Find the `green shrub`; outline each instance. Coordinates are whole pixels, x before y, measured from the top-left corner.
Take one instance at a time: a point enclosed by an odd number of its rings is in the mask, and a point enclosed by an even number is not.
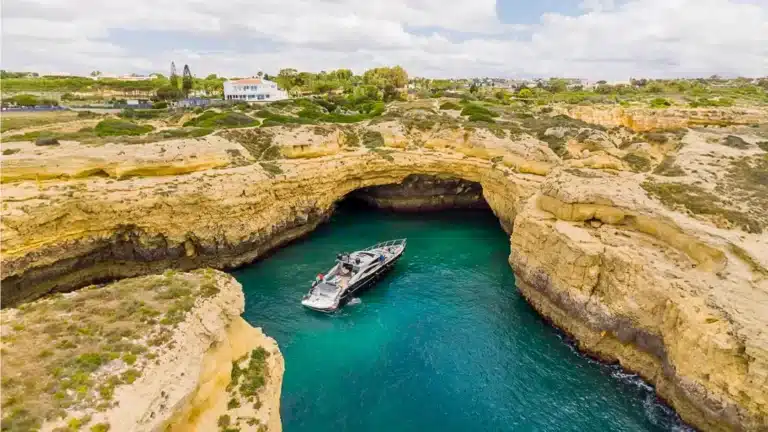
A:
[[[154,127],[150,125],[141,125],[130,121],[115,119],[104,119],[95,126],[94,131],[99,137],[110,136],[122,136],[126,135],[131,136],[136,136],[145,134],[154,130]]]
[[[96,118],[100,116],[101,115],[97,113],[92,111],[80,111],[76,114],[78,119],[83,119]]]
[[[232,128],[258,126],[259,122],[255,119],[244,114],[235,112],[227,111],[219,113],[212,111],[206,111],[200,115],[184,123],[183,126],[188,127],[190,126],[208,128]]]
[[[666,143],[669,139],[665,133],[659,132],[646,132],[643,136],[647,142],[651,143],[662,144]]]
[[[666,156],[662,162],[655,168],[653,172],[654,174],[669,177],[685,176],[686,172],[681,168],[675,164],[676,158],[673,156]]]
[[[498,117],[499,114],[491,111],[484,107],[476,104],[468,103],[470,104],[465,105],[461,112],[461,116],[465,116],[480,115],[488,117]]]
[[[651,108],[666,108],[672,106],[671,102],[666,99],[662,98],[654,98],[649,103]]]
[[[733,106],[734,102],[732,99],[728,98],[711,99],[705,98],[700,98],[690,102],[690,106],[694,108],[703,107],[728,107]]]
[[[461,110],[462,108],[461,106],[456,103],[451,101],[447,101],[440,105],[440,110]]]
[[[768,152],[768,141],[761,141],[756,143],[758,147],[762,150],[766,152]]]
[[[284,172],[283,171],[280,167],[280,166],[275,163],[269,162],[259,162],[260,166],[267,172],[270,177],[274,177],[276,175],[281,174]]]
[[[119,117],[127,119],[156,119],[164,116],[168,111],[164,109],[141,109],[125,108],[120,112]]]
[[[622,158],[631,168],[635,172],[645,172],[649,171],[651,167],[651,163],[650,159],[643,155],[633,153],[629,153]]]
[[[470,115],[469,114],[468,120],[471,122],[480,122],[495,123],[495,120],[490,116],[479,113],[474,113]]]
[[[20,152],[21,150],[17,148],[7,148],[9,149],[4,149],[2,152],[3,155],[11,155]]]
[[[215,131],[211,128],[195,128],[192,127],[188,128],[184,128],[170,129],[159,131],[156,135],[161,138],[192,138],[201,137],[209,134]]]
[[[733,135],[727,135],[722,142],[723,145],[733,148],[740,149],[748,149],[752,146],[741,138]]]
[[[254,114],[254,116],[266,119],[262,122],[262,126],[264,127],[288,124],[314,124],[317,122],[314,118],[296,117],[274,113],[267,110],[259,110]]]
[[[167,109],[168,107],[168,102],[164,101],[156,101],[158,102],[154,102],[152,106],[153,109]]]
[[[57,138],[49,136],[41,136],[36,139],[35,144],[35,145],[40,146],[48,146],[59,145],[59,142]]]

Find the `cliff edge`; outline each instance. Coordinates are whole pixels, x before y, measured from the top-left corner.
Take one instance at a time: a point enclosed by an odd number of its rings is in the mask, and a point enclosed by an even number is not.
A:
[[[3,430],[59,430],[127,431],[146,430],[206,431],[228,426],[248,425],[255,430],[280,431],[279,400],[284,364],[276,342],[245,322],[240,316],[244,308],[244,297],[240,284],[227,274],[212,269],[203,269],[188,273],[169,271],[164,274],[122,280],[105,286],[93,286],[68,294],[59,294],[12,309],[2,310],[2,382]]]

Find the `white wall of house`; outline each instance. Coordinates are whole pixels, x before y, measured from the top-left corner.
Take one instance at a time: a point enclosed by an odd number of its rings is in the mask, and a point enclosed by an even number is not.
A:
[[[236,100],[250,102],[263,102],[283,100],[288,98],[288,94],[279,88],[275,82],[255,78],[253,79],[246,79],[231,81],[226,81],[223,83],[225,100]]]

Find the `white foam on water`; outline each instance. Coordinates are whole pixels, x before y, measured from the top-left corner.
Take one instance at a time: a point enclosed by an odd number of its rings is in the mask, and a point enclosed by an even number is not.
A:
[[[358,298],[352,298],[348,303],[349,306],[352,306],[357,305],[362,303],[362,300]]]

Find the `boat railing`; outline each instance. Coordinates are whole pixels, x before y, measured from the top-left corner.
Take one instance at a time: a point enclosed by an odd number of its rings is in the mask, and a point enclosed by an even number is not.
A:
[[[400,239],[392,240],[384,242],[381,242],[367,248],[363,249],[363,251],[367,251],[375,249],[383,248],[393,246],[401,246],[405,247],[407,240],[408,239],[403,238],[405,239]]]

